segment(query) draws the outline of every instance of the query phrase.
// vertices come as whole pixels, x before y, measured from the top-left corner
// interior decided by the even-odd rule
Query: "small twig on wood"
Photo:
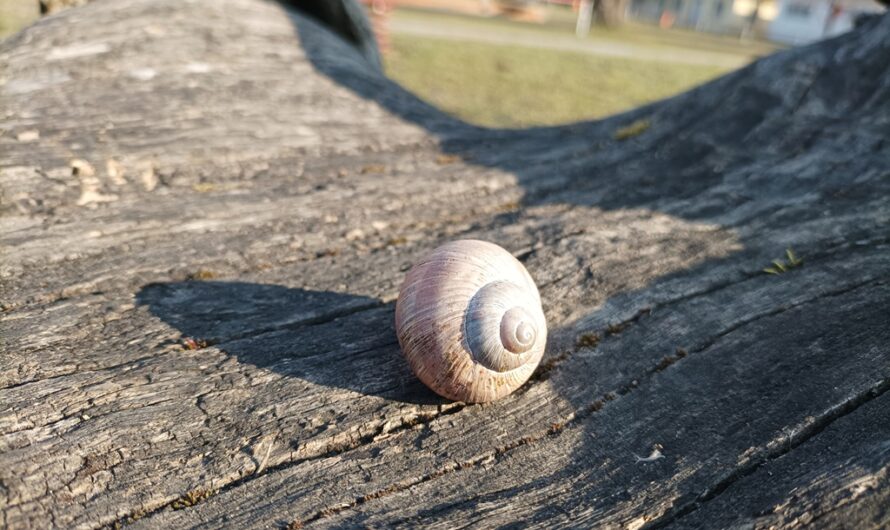
[[[256,470],[254,474],[260,474],[265,467],[268,461],[271,451],[274,446],[278,436],[277,432],[269,441],[265,454],[262,460]]]
[[[652,462],[661,458],[664,458],[664,456],[661,452],[662,446],[659,444],[655,444],[652,451],[648,457],[641,457],[638,455],[634,454],[637,463],[644,462]]]

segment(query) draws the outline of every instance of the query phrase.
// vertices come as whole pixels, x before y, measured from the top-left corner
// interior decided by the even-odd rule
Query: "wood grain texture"
[[[786,51],[681,96],[605,120],[529,130],[488,130],[461,123],[405,92],[322,24],[263,0],[99,0],[46,18],[0,46],[0,201],[2,303],[0,369],[0,526],[12,528],[357,526],[437,526],[786,527],[886,527],[888,431],[890,227],[890,17],[836,39]],[[409,265],[440,243],[457,238],[494,240],[518,257],[537,281],[550,329],[546,357],[531,381],[504,400],[482,406],[447,402],[422,387],[401,359],[393,327],[394,297]],[[761,272],[791,246],[804,263],[778,276]],[[640,118],[652,123],[642,134],[619,140],[616,131]],[[642,462],[658,443],[664,457]]]

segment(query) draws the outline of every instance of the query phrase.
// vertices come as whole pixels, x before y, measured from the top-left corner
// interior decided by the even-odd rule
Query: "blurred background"
[[[745,65],[758,57],[784,47],[809,43],[848,31],[860,21],[886,8],[876,0],[362,0],[374,27],[387,74],[425,100],[469,122],[491,127],[523,127],[558,124],[606,116],[673,95]],[[90,0],[0,0],[0,38],[8,37],[44,15],[85,3]]]

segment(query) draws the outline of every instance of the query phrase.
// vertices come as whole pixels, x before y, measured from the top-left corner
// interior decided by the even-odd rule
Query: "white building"
[[[854,25],[856,18],[864,14],[880,12],[885,9],[873,0],[777,0],[777,14],[767,27],[766,36],[772,40],[794,44],[806,43],[839,34],[850,30]]]
[[[865,13],[881,12],[885,9],[874,0],[632,0],[629,11],[630,17],[664,24],[673,27],[682,27],[708,32],[749,36],[757,35],[781,42],[796,44],[809,42],[844,32],[852,28],[857,17]]]

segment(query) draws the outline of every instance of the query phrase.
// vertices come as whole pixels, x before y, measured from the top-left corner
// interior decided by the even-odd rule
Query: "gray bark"
[[[886,16],[837,39],[779,53],[689,93],[601,121],[526,130],[492,130],[469,126],[430,107],[386,78],[349,44],[311,19],[263,1],[100,0],[50,17],[0,45],[0,168],[3,258],[0,369],[0,527],[12,528],[132,526],[180,528],[299,526],[527,526],[727,527],[736,525],[880,528],[887,525],[890,361],[890,245],[887,228],[890,217],[890,19]],[[408,266],[429,249],[457,237],[497,241],[523,261],[539,285],[552,336],[544,362],[530,382],[509,398],[487,406],[442,401],[415,380],[400,357],[392,326],[393,301]],[[804,262],[781,275],[762,272],[790,246]],[[654,445],[664,457],[642,463]]]

